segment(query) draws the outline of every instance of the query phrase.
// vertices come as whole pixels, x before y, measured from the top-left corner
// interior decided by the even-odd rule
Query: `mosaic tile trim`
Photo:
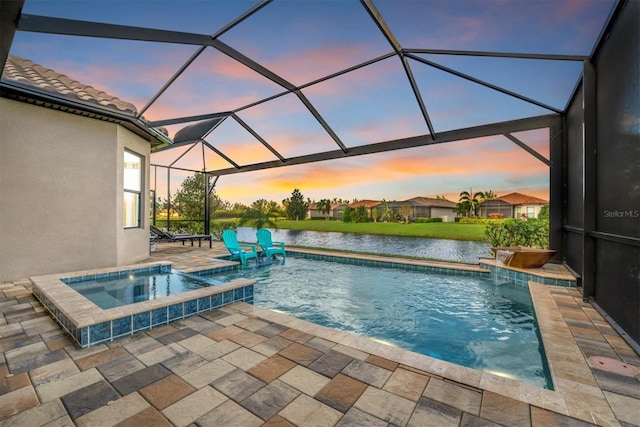
[[[373,267],[394,268],[412,271],[472,277],[489,278],[490,276],[488,272],[469,269],[458,269],[446,267],[441,267],[417,264],[403,263],[391,261],[382,261],[358,258],[353,258],[330,255],[306,253],[302,252],[294,252],[290,255],[301,258],[314,259],[335,262],[346,264]],[[289,256],[289,251],[286,252]]]
[[[172,270],[171,264],[163,264],[159,265],[155,265],[143,267],[133,267],[121,270],[97,273],[83,272],[73,273],[67,277],[63,277],[59,279],[66,284],[76,283],[90,280],[111,279],[123,278],[132,274],[134,275],[139,274],[170,273]]]
[[[392,268],[431,273],[484,278],[490,278],[489,272],[470,269],[459,269],[406,263],[402,263],[390,261],[383,261],[327,255],[323,255],[303,252],[291,252],[287,249],[287,256],[292,257],[327,261],[345,264],[370,267],[387,268]],[[190,271],[189,274],[199,276],[208,275],[238,270],[243,267],[239,264],[224,266],[195,271]]]
[[[209,296],[186,301],[182,303],[174,304],[143,312],[117,319],[100,323],[81,329],[81,338],[78,343],[83,347],[91,346],[155,328],[186,318],[212,310],[237,302],[253,303],[253,284]]]
[[[253,303],[254,287],[255,281],[245,280],[235,281],[179,294],[179,302],[174,298],[159,299],[126,306],[126,310],[111,309],[103,310],[92,304],[96,319],[103,319],[80,325],[77,319],[73,319],[73,313],[69,314],[70,309],[58,307],[50,295],[55,292],[55,288],[63,287],[69,289],[65,284],[100,278],[126,277],[131,274],[140,273],[164,273],[172,271],[170,263],[145,267],[134,267],[105,272],[89,271],[63,275],[67,277],[56,277],[53,291],[51,290],[52,278],[33,278],[34,286],[32,290],[33,294],[52,316],[80,347],[88,347],[151,329],[192,316],[237,302]],[[40,289],[39,283],[48,288],[46,292]],[[118,315],[119,311],[127,312]],[[84,313],[78,312],[79,317]]]
[[[480,263],[480,267],[491,271],[488,277],[493,277],[501,281],[507,281],[512,282],[519,286],[528,287],[528,281],[534,281],[546,285],[562,286],[567,287],[576,287],[576,281],[572,280],[560,279],[545,277],[501,267],[497,267],[489,264]]]

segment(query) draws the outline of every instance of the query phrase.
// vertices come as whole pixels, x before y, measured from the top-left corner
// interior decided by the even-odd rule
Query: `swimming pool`
[[[215,284],[238,278],[250,278],[256,281],[253,298],[255,305],[280,311],[317,324],[352,332],[409,350],[472,368],[487,371],[552,390],[552,383],[528,288],[478,277],[428,273],[392,268],[377,268],[311,259],[288,257],[286,261],[252,265],[235,271],[199,276]]]

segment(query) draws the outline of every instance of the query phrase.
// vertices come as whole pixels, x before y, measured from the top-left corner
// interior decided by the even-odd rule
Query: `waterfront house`
[[[536,197],[515,192],[489,200],[486,200],[480,204],[480,217],[499,216],[503,218],[520,218],[524,216],[527,218],[537,218],[541,209],[544,205],[548,205],[548,201]]]

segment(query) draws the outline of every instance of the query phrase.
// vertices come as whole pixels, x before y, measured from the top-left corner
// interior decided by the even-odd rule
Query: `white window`
[[[142,172],[142,157],[131,152],[124,150],[124,168],[123,182],[124,186],[123,221],[124,228],[140,228],[141,208]]]
[[[526,214],[528,218],[535,218],[535,207],[531,206],[529,206],[525,209],[527,209],[527,213]]]

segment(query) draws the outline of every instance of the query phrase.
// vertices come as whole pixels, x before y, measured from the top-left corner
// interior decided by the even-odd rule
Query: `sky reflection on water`
[[[299,230],[291,230],[271,229],[273,241],[283,241],[287,244],[332,249],[340,249],[354,251],[430,258],[448,261],[471,263],[477,263],[479,257],[486,257],[490,255],[490,244],[484,242],[395,236],[387,236],[330,232],[322,232]],[[248,227],[238,227],[238,240],[246,242],[256,242],[255,229]]]

